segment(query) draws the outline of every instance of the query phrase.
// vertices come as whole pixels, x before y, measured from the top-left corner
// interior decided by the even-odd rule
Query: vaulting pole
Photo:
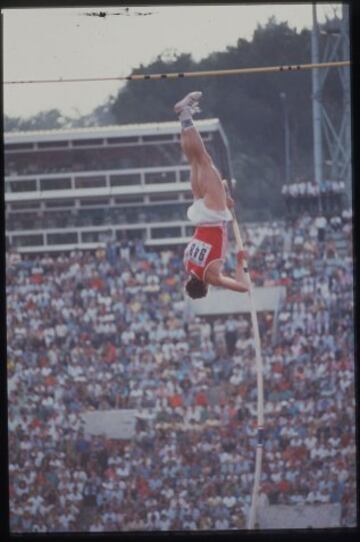
[[[233,75],[249,74],[254,73],[271,73],[297,71],[309,69],[322,68],[341,67],[350,65],[350,61],[335,61],[333,62],[319,63],[296,65],[284,65],[267,67],[240,68],[220,70],[210,70],[187,72],[156,74],[137,74],[126,76],[115,76],[87,78],[70,78],[27,80],[4,81],[3,85],[35,84],[54,83],[73,83],[84,82],[107,81],[113,81],[117,80],[122,81],[154,80],[186,78]]]
[[[258,497],[259,493],[262,464],[263,446],[264,404],[263,385],[263,366],[261,354],[261,347],[259,329],[256,310],[253,295],[253,289],[247,263],[244,259],[244,270],[250,285],[249,294],[251,317],[255,348],[256,369],[257,377],[257,441],[255,465],[254,483],[253,488],[250,511],[248,519],[248,529],[254,529],[255,525]],[[244,250],[239,226],[234,209],[231,209],[233,218],[232,225],[237,247],[237,251]],[[226,182],[226,189],[229,190],[229,186]]]

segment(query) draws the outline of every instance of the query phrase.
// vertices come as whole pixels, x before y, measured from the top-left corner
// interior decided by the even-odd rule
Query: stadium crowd
[[[344,181],[324,180],[318,186],[315,182],[304,181],[300,181],[289,184],[284,184],[282,188],[282,194],[284,198],[288,212],[295,215],[301,213],[310,211],[315,215],[319,210],[319,200],[321,200],[322,211],[332,214],[341,212],[343,205],[343,198],[345,191],[345,185]]]
[[[194,317],[183,297],[184,276],[181,247],[154,253],[139,242],[124,245],[110,243],[93,251],[75,251],[70,254],[29,256],[10,251],[7,257],[7,301],[11,531],[20,532],[244,529],[250,505],[256,444],[256,378],[251,327],[247,314],[210,319]],[[265,427],[262,494],[270,504],[294,504],[341,503],[341,526],[354,526],[356,521],[352,288],[351,216],[341,216],[334,226],[347,242],[348,252],[340,258],[333,243],[316,223],[316,219],[304,214],[292,224],[271,223],[258,251],[249,233],[247,242],[254,285],[285,285],[285,294],[278,314],[259,313],[265,385]],[[81,414],[85,411],[133,408],[137,413],[134,437],[125,441],[85,432]],[[225,267],[233,268],[235,255],[231,252]]]

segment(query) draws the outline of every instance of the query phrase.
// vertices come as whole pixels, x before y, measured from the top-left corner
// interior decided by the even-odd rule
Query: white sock
[[[191,108],[187,107],[183,109],[179,115],[179,121],[180,119],[182,129],[185,129],[190,128],[194,126],[192,117]]]

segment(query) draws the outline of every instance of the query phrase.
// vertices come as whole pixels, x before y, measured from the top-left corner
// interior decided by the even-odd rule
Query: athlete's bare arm
[[[205,282],[214,286],[217,286],[239,292],[245,292],[249,291],[250,285],[249,281],[243,267],[243,258],[242,256],[237,259],[237,264],[235,272],[235,278],[227,276],[222,273],[222,262],[216,261],[210,264],[206,272]]]

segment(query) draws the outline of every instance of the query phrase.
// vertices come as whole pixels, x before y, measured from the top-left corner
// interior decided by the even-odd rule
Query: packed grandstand
[[[10,248],[7,255],[7,310],[9,401],[9,447],[11,531],[15,532],[114,531],[245,529],[253,485],[256,442],[256,378],[251,323],[247,314],[208,318],[188,315],[184,302],[183,246],[151,249],[141,241],[111,241],[95,250],[23,254]],[[292,222],[267,224],[262,244],[254,249],[253,237],[260,226],[245,227],[252,280],[255,286],[282,284],[287,290],[278,313],[262,312],[258,313],[264,370],[265,427],[261,495],[270,505],[287,505],[338,503],[341,508],[340,527],[356,525],[354,353],[353,346],[353,270],[351,213],[344,211],[327,223],[305,213]],[[110,438],[104,434],[92,435],[84,431],[83,412],[132,409],[137,413],[134,434],[130,439]],[[234,268],[234,254],[230,251],[226,268]]]

